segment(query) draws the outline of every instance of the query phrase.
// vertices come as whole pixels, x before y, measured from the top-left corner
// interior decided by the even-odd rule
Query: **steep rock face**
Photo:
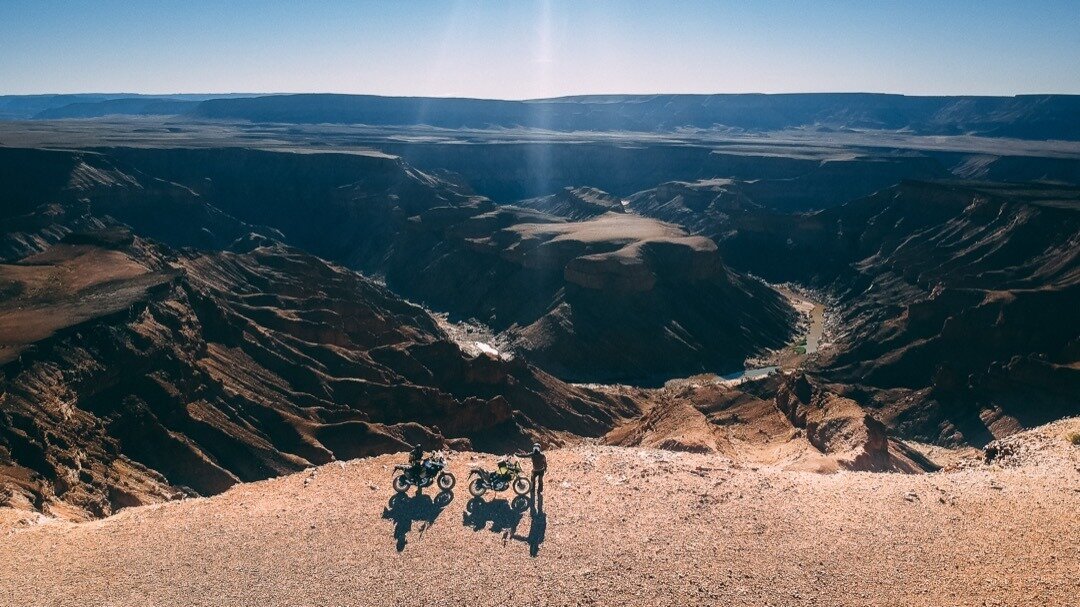
[[[426,312],[352,272],[258,236],[242,239],[229,252],[172,254],[142,240],[76,235],[40,254],[0,267],[5,293],[14,293],[0,309],[0,335],[10,341],[13,317],[36,331],[5,347],[0,380],[0,483],[5,503],[72,518],[106,515],[118,508],[190,494],[215,494],[240,481],[258,480],[333,460],[401,450],[410,445],[509,448],[541,436],[558,443],[558,432],[597,436],[633,410],[634,405],[577,390],[526,364],[465,355]]]
[[[1078,412],[1076,396],[1080,297],[1080,192],[1073,188],[1043,184],[934,183],[905,183],[838,208],[804,216],[748,216],[719,243],[730,263],[774,280],[795,280],[830,290],[841,305],[839,345],[818,361],[820,372],[831,380],[870,387],[862,402],[880,407],[881,419],[922,440],[982,444],[997,436]]]

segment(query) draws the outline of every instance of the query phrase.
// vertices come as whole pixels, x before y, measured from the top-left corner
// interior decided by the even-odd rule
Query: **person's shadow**
[[[488,528],[493,532],[502,534],[504,543],[515,535],[518,526],[522,518],[523,513],[528,507],[528,499],[523,496],[518,496],[511,502],[501,498],[488,502],[478,497],[471,499],[466,505],[463,515],[463,525],[471,528],[475,531],[480,531]]]
[[[396,540],[396,548],[398,552],[403,551],[407,541],[407,535],[411,531],[414,522],[421,522],[419,529],[419,537],[433,524],[435,520],[454,499],[453,491],[442,491],[433,498],[427,495],[419,493],[411,497],[404,493],[397,493],[390,498],[387,507],[383,510],[382,518],[390,520],[394,522],[393,536]]]
[[[535,558],[538,554],[540,545],[543,543],[546,535],[547,515],[543,510],[543,497],[541,493],[539,496],[531,500],[529,509],[530,517],[530,521],[529,532],[525,539],[530,549],[530,556]]]
[[[532,499],[524,496],[519,496],[509,503],[504,499],[497,499],[487,502],[480,498],[474,498],[467,503],[463,517],[463,525],[478,531],[486,529],[502,534],[504,544],[511,539],[528,544],[530,556],[534,557],[538,556],[539,550],[546,537],[547,515],[543,508],[543,498],[542,494]],[[526,510],[529,514],[529,527],[527,535],[519,535],[517,531]]]

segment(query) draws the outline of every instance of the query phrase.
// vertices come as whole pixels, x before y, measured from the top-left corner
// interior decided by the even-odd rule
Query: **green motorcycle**
[[[514,492],[519,495],[524,495],[530,492],[532,486],[530,480],[523,475],[520,465],[515,458],[505,458],[498,461],[496,471],[487,471],[480,467],[471,467],[470,474],[469,493],[475,497],[479,497],[483,495],[489,490],[500,492],[512,487]]]

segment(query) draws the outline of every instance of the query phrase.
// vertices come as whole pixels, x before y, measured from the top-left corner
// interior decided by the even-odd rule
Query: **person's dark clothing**
[[[546,470],[547,464],[546,456],[540,451],[534,451],[528,454],[531,460],[533,473],[539,473],[543,474]]]
[[[543,480],[547,465],[546,457],[540,450],[534,450],[530,452],[520,452],[518,456],[529,457],[532,463],[531,480],[533,490],[538,493],[542,492],[543,488]]]
[[[424,454],[424,450],[418,446],[412,449],[409,454],[410,474],[415,478],[420,478],[422,471],[422,463]]]
[[[534,491],[538,494],[543,493],[543,482],[545,470],[538,470],[534,469],[532,472],[531,479],[532,486]]]

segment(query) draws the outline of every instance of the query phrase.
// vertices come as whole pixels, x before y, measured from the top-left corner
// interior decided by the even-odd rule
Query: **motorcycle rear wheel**
[[[437,484],[440,489],[444,491],[450,491],[456,484],[456,478],[452,473],[446,472],[439,473],[437,480]]]
[[[530,480],[522,476],[518,476],[513,482],[513,488],[515,493],[519,495],[524,495],[530,492],[532,485]]]
[[[471,495],[475,497],[479,497],[485,494],[487,489],[485,483],[480,479],[478,478],[471,481],[468,488]]]
[[[392,484],[395,491],[401,493],[406,492],[411,484],[405,473],[401,473],[393,478]]]

